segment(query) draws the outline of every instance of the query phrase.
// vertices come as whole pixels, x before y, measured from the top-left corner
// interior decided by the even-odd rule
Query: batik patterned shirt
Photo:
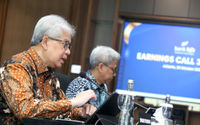
[[[59,79],[55,78],[53,70],[46,65],[32,46],[29,50],[23,52],[9,58],[3,65],[3,71],[0,76],[0,94],[1,92],[0,101],[0,124],[4,124],[11,125],[21,124],[21,118],[26,117],[47,118],[54,119],[58,116],[68,117],[72,116],[74,120],[80,110],[79,108],[73,109],[70,100],[65,98],[65,93],[60,89],[60,85],[58,80]]]
[[[101,87],[101,89],[97,86],[98,84],[94,77],[89,70],[86,73],[86,74],[91,81],[88,80],[79,76],[80,77],[75,78],[69,85],[66,91],[66,97],[68,98],[72,98],[78,95],[80,92],[91,89],[94,90],[94,91],[96,95],[97,99],[96,101],[94,100],[90,100],[89,99],[88,104],[91,104],[98,108],[107,98],[107,93],[104,92],[103,90],[105,90],[107,92],[107,87],[106,84],[103,84],[99,87]]]

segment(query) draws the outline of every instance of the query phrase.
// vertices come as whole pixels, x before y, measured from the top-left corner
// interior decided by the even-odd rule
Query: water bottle
[[[170,119],[171,117],[173,105],[171,104],[170,103],[170,95],[166,95],[165,102],[166,103],[162,105],[163,109],[163,114],[166,118]]]
[[[165,99],[165,103],[170,104],[170,96],[171,95],[167,94]]]
[[[134,84],[134,80],[130,79],[128,81],[127,87],[127,91],[133,91]]]
[[[129,121],[129,125],[133,125],[134,123],[134,111],[133,113],[134,109],[133,111],[134,107],[133,104],[134,106],[134,99],[135,98],[131,97],[132,98],[131,102],[132,100],[132,106],[130,112]],[[127,91],[133,91],[134,85],[134,80],[130,79],[128,81]]]
[[[165,102],[166,103],[161,104],[162,110],[162,116],[164,117],[163,121],[164,119],[164,124],[167,125],[172,125],[173,123],[172,119],[171,118],[173,106],[174,105],[170,104],[170,95],[166,95]]]
[[[133,117],[132,112],[130,115],[130,111],[133,107],[133,97],[131,95],[127,95],[125,94],[123,95],[119,95],[118,100],[118,105],[120,110],[121,110],[119,119],[118,124],[121,125],[132,125],[133,123]],[[133,80],[128,80],[127,89],[127,91],[133,91],[133,82],[134,84]]]

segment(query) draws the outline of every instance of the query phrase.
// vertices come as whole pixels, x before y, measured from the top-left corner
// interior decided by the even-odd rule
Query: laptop
[[[110,120],[110,124],[114,121],[115,121],[117,125],[117,121],[116,117],[117,115],[120,111],[120,109],[118,107],[117,103],[118,93],[114,92],[115,93],[112,93],[106,101],[98,108],[94,114],[87,119],[85,123],[90,124],[94,124],[98,119],[102,119],[102,123],[104,121],[105,123],[105,121],[109,122]]]
[[[118,93],[114,92],[115,93],[112,93],[104,103],[92,114],[94,115],[92,115],[84,121],[74,120],[69,120],[61,119],[57,121],[67,121],[76,123],[89,124],[95,124],[97,122],[101,122],[101,124],[106,123],[104,124],[109,123],[111,125],[116,125],[117,123],[116,115],[117,117],[117,115],[120,111],[117,105],[117,103]],[[100,121],[97,121],[98,120]]]

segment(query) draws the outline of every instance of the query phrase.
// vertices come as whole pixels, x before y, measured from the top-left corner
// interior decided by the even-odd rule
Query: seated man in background
[[[0,124],[14,125],[21,124],[21,119],[25,117],[47,118],[51,119],[62,118],[68,118],[77,119],[81,117],[86,117],[92,114],[97,109],[93,106],[87,104],[81,108],[76,108],[85,104],[88,100],[92,99],[96,100],[96,96],[93,90],[89,90],[81,93],[75,97],[71,99],[66,99],[65,94],[60,88],[60,84],[57,78],[55,77],[53,69],[61,67],[66,59],[69,54],[70,56],[71,42],[71,38],[75,32],[74,28],[63,18],[57,15],[48,15],[41,18],[37,23],[34,30],[31,42],[31,46],[28,50],[15,55],[8,59],[3,65],[3,70],[1,70],[0,83],[0,90],[1,94],[0,99]]]
[[[94,90],[95,94],[96,94],[97,100],[91,100],[87,103],[94,105],[95,107],[99,107],[107,98],[108,94],[109,96],[106,84],[109,84],[116,75],[116,69],[120,58],[120,54],[113,49],[109,47],[105,46],[97,46],[97,47],[93,49],[90,55],[90,69],[87,71],[85,76],[80,76],[73,80],[69,85],[66,91],[66,97],[68,98],[72,98],[79,94],[79,93],[90,89]]]

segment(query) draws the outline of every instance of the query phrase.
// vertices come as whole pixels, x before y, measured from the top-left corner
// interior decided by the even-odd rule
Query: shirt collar
[[[29,55],[30,55],[33,60],[34,64],[35,62],[37,73],[38,71],[38,75],[39,74],[50,70],[49,69],[48,67],[41,58],[37,52],[32,46],[28,51],[27,51]]]
[[[98,89],[97,84],[98,86],[98,84],[96,80],[90,71],[88,70],[86,73],[86,74],[91,80],[92,81],[94,82],[91,84],[93,88],[94,89]],[[103,85],[99,86],[103,89],[105,89],[105,86]],[[96,83],[97,85],[95,85]],[[104,82],[104,84],[105,84],[105,83]]]

